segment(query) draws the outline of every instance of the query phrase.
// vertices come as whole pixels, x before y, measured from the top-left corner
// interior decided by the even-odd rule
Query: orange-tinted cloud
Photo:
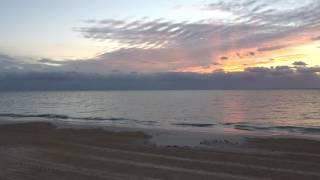
[[[199,9],[199,13],[207,11],[222,12],[229,15],[223,19],[212,16],[193,21],[179,21],[175,19],[163,19],[137,18],[119,19],[109,18],[86,21],[82,27],[73,28],[75,32],[81,34],[87,41],[101,41],[115,44],[109,49],[95,57],[70,61],[66,59],[59,62],[59,66],[54,68],[58,71],[67,71],[105,74],[103,73],[121,72],[125,73],[132,72],[150,73],[161,72],[191,72],[208,73],[219,70],[230,71],[242,71],[248,67],[288,65],[295,61],[304,61],[312,65],[319,65],[319,43],[318,39],[320,27],[320,1],[312,0],[289,4],[292,0],[272,0],[268,1],[250,0],[235,1],[231,0],[218,0],[208,4],[204,3]],[[37,62],[39,66],[48,64],[50,62],[58,62],[55,60]]]

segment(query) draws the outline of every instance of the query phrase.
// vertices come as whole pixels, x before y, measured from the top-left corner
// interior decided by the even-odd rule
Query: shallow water
[[[147,128],[176,129],[190,131],[238,133],[248,132],[253,133],[301,135],[311,135],[320,136],[320,91],[314,90],[268,90],[246,91],[241,91],[78,91],[44,92],[0,92],[0,119],[18,119],[22,120],[39,118],[51,121],[59,121],[77,124],[104,126],[117,126]]]

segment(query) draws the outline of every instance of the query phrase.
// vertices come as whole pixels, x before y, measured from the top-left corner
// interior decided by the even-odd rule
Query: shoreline
[[[202,145],[209,145],[211,148],[191,147],[172,145],[158,145],[152,142],[152,137],[147,133],[134,129],[130,131],[113,131],[105,129],[89,128],[58,128],[52,124],[44,122],[35,122],[31,123],[5,124],[0,125],[0,178],[17,180],[22,179],[55,179],[59,178],[70,179],[153,179],[248,179],[320,179],[320,174],[318,170],[320,166],[320,142],[306,139],[270,137],[248,138],[243,143],[231,143],[225,139],[220,141],[214,140],[203,140]],[[174,132],[168,139],[175,137]]]
[[[0,120],[0,126],[7,125],[13,126],[21,124],[48,124],[56,129],[69,130],[100,130],[112,133],[140,132],[149,137],[147,143],[157,146],[172,147],[179,147],[201,149],[218,150],[222,148],[224,150],[232,149],[240,147],[240,150],[247,147],[239,145],[244,145],[250,141],[248,140],[259,139],[292,139],[312,141],[316,141],[320,142],[319,136],[315,135],[308,135],[276,133],[250,131],[235,129],[227,129],[227,130],[217,127],[212,132],[204,131],[199,131],[199,129],[189,130],[191,129],[164,129],[160,127],[131,127],[115,125],[111,125],[79,122],[63,121],[60,119],[54,120],[42,118],[25,119],[25,120],[12,118],[8,120]]]
[[[27,124],[38,123],[48,123],[59,129],[98,129],[110,132],[141,132],[151,137],[148,142],[161,146],[176,146],[196,148],[212,148],[212,142],[219,142],[220,141],[223,146],[223,141],[227,141],[227,144],[242,144],[248,140],[246,139],[263,139],[267,138],[284,139],[296,139],[316,141],[320,141],[320,136],[315,134],[303,134],[279,132],[259,131],[239,129],[218,127],[215,127],[211,129],[206,129],[206,127],[197,127],[194,129],[190,128],[186,129],[180,127],[169,129],[165,129],[159,126],[158,127],[154,126],[129,127],[126,125],[101,124],[98,119],[95,123],[93,120],[89,121],[72,121],[60,119],[32,118],[8,118],[5,120],[0,120],[0,126],[5,125]],[[214,143],[218,146],[220,144]]]

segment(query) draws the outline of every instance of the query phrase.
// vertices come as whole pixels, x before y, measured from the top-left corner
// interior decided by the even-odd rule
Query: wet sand
[[[230,149],[215,149],[185,148],[173,146],[168,147],[158,146],[149,143],[150,136],[140,132],[112,132],[96,129],[62,129],[48,123],[37,123],[8,124],[0,126],[0,180],[56,180],[79,180],[106,179],[111,180],[126,179],[175,179],[198,179],[241,179],[245,180],[256,179],[288,179],[292,180],[299,179],[320,179],[320,142],[310,140],[282,138],[251,138],[242,144],[230,145]],[[214,141],[209,143],[211,147],[219,146],[227,141],[220,142]]]

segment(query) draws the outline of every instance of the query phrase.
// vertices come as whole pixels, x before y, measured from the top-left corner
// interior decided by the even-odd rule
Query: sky
[[[188,73],[209,74],[223,71],[227,73],[240,72],[247,72],[254,68],[266,68],[273,71],[278,67],[286,67],[298,72],[298,68],[311,69],[315,75],[320,75],[316,70],[320,65],[320,0],[314,0],[176,0],[164,0],[160,1],[140,0],[119,0],[115,1],[107,0],[30,0],[26,1],[14,0],[0,0],[0,73],[19,73],[24,72],[63,73],[72,72],[88,74],[122,74],[139,73],[143,74],[166,73]]]

